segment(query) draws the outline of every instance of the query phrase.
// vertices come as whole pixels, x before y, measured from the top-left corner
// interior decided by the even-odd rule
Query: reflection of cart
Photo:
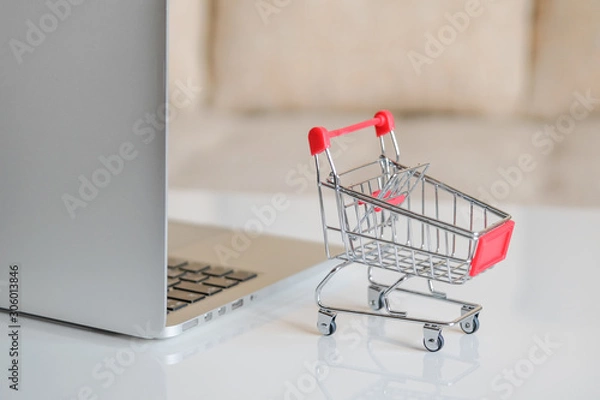
[[[353,382],[361,384],[368,381],[368,386],[351,396],[352,399],[417,399],[436,398],[466,400],[462,397],[450,397],[444,393],[445,389],[457,385],[479,368],[478,342],[476,336],[463,336],[460,341],[460,350],[458,354],[423,354],[409,353],[404,356],[402,363],[398,363],[397,355],[377,348],[378,344],[394,344],[398,342],[384,336],[384,325],[368,321],[368,333],[362,335],[360,343],[354,342],[346,346],[338,346],[334,337],[321,337],[318,347],[318,358],[320,363],[316,366],[315,377],[325,365],[331,370],[344,370],[343,379],[353,376]],[[316,381],[321,391],[327,399],[338,398],[339,393],[330,393],[328,387],[329,377],[327,382]],[[354,362],[346,362],[348,358],[354,359]]]
[[[313,128],[309,134],[310,150],[315,159],[325,245],[327,253],[330,258],[329,235],[340,235],[346,252],[336,256],[341,262],[323,280],[316,289],[316,300],[320,308],[318,323],[319,331],[326,335],[334,334],[336,313],[341,312],[379,316],[424,324],[424,344],[428,351],[440,350],[444,343],[442,328],[459,324],[465,333],[474,333],[479,327],[478,315],[482,308],[477,304],[448,299],[445,294],[434,290],[433,280],[453,284],[462,284],[505,258],[514,224],[509,215],[469,196],[426,175],[427,165],[409,168],[399,164],[399,148],[393,129],[393,117],[388,111],[380,111],[370,120],[332,132],[320,127]],[[369,274],[368,302],[373,311],[365,311],[336,307],[324,304],[321,297],[322,290],[337,272],[354,262],[367,265]],[[329,150],[331,138],[374,125],[381,147],[381,156],[371,163],[339,173]],[[409,317],[407,313],[391,308],[389,296],[395,291],[430,297],[461,306],[461,315],[450,321],[446,321]],[[429,292],[419,292],[398,287],[410,277],[427,278]],[[334,217],[326,214],[325,197],[327,190],[334,192],[337,211]],[[398,274],[391,285],[375,279],[375,272],[384,270]],[[319,162],[319,156],[325,153],[331,173],[325,177]],[[395,160],[390,159],[386,154],[386,134],[394,150]]]

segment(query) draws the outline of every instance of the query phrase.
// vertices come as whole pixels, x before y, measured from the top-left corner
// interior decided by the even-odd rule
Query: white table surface
[[[339,314],[337,333],[329,338],[318,334],[315,326],[317,309],[313,301],[313,289],[332,264],[326,265],[312,277],[210,324],[168,341],[144,341],[31,319],[24,319],[21,340],[22,353],[21,390],[17,395],[7,389],[6,372],[0,373],[0,398],[44,399],[320,399],[600,399],[599,308],[596,293],[600,264],[597,251],[600,240],[600,210],[508,207],[517,224],[508,260],[465,285],[447,289],[451,296],[482,303],[481,328],[475,335],[465,335],[458,329],[444,329],[445,347],[438,353],[427,353],[422,347],[422,326],[394,321]],[[270,196],[242,195],[225,196],[198,192],[172,192],[169,214],[177,219],[228,226],[242,225],[250,216],[251,204],[266,204]],[[321,241],[315,197],[291,197],[291,205],[267,230],[273,233]],[[361,267],[349,272],[331,291],[340,301],[359,303],[367,296]],[[7,314],[0,314],[0,371],[8,364]],[[434,303],[426,312],[446,312]],[[408,298],[405,305],[422,305]],[[112,370],[106,365],[115,360]]]

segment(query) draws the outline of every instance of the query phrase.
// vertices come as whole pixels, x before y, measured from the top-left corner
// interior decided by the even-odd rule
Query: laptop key
[[[168,278],[172,279],[177,278],[185,274],[185,271],[177,269],[168,269],[168,273],[167,274]]]
[[[226,267],[222,267],[216,266],[218,267],[212,267],[212,266],[206,270],[202,272],[207,275],[216,277],[220,277],[224,276],[233,272],[233,269]]]
[[[205,280],[209,278],[208,276],[201,273],[197,273],[187,272],[187,273],[179,278],[183,281],[187,281],[197,283]]]
[[[167,294],[168,299],[183,301],[189,303],[193,303],[202,299],[206,297],[204,295],[187,291],[177,290],[170,290]]]
[[[217,287],[205,285],[201,283],[183,282],[175,286],[175,289],[197,293],[199,293],[203,295],[210,296],[222,291],[222,289]]]
[[[176,311],[188,305],[189,303],[182,301],[170,299],[168,299],[167,302],[167,310],[172,311]]]
[[[166,286],[171,287],[179,283],[180,281],[179,279],[175,278],[169,278],[167,282],[168,285]]]
[[[186,260],[178,258],[173,257],[169,257],[168,260],[168,267],[171,268],[180,268],[184,266],[188,265],[188,262]]]
[[[204,284],[217,287],[224,288],[228,288],[237,285],[239,282],[235,280],[228,279],[224,277],[219,278],[217,277],[211,277],[202,283],[204,283]]]
[[[210,296],[218,293],[222,291],[222,289],[217,287],[205,285],[202,285],[203,287],[199,289],[201,293],[206,294],[204,295]]]
[[[243,282],[254,278],[258,275],[256,273],[245,271],[234,271],[234,272],[226,276],[229,280],[230,279]]]
[[[182,267],[182,269],[188,272],[192,272],[194,273],[209,269],[209,265],[204,263],[190,263]]]

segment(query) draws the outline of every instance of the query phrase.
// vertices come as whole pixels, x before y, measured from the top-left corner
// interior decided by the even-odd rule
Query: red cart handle
[[[392,113],[386,110],[383,110],[376,113],[374,118],[363,122],[336,130],[330,131],[323,127],[315,127],[310,130],[308,136],[311,155],[316,155],[321,153],[330,147],[330,139],[339,136],[359,130],[370,126],[374,126],[376,131],[376,136],[380,137],[392,132],[394,129],[394,119]]]

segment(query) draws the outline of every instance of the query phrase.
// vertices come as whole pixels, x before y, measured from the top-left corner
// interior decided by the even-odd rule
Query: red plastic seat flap
[[[490,267],[505,259],[507,254],[515,222],[510,220],[485,234],[479,238],[477,248],[474,256],[469,274],[472,278]]]

